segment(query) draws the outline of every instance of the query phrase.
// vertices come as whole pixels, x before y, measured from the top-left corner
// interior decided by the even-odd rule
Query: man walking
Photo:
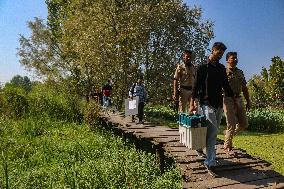
[[[204,114],[209,123],[208,124],[206,140],[206,158],[204,163],[210,174],[216,163],[216,151],[215,147],[217,135],[218,128],[220,124],[223,108],[222,110],[223,100],[223,89],[225,94],[229,97],[233,97],[233,93],[229,85],[227,77],[226,72],[225,66],[219,63],[219,61],[222,57],[227,47],[221,42],[215,42],[212,48],[211,53],[206,62],[198,67],[197,72],[196,78],[193,89],[193,99],[198,99]],[[194,104],[191,100],[190,111],[196,110],[196,106]]]
[[[140,77],[137,82],[138,83],[134,83],[129,91],[129,96],[132,100],[133,98],[133,97],[137,96],[139,97],[138,108],[138,117],[139,121],[138,124],[143,124],[144,109],[145,103],[147,99],[147,94],[144,83],[143,82],[143,77]],[[136,121],[135,120],[135,116],[133,114],[132,118],[132,122]]]
[[[108,107],[111,105],[111,99],[112,87],[112,83],[110,79],[103,85],[102,89],[103,99],[103,106]]]
[[[178,100],[179,102],[179,112],[186,112],[190,113],[189,108],[190,108],[190,104],[193,99],[192,98],[192,90],[196,75],[196,69],[194,65],[192,64],[192,60],[193,52],[189,50],[184,50],[182,57],[183,59],[183,64],[178,65],[175,72],[173,85],[174,89],[173,99],[176,101]],[[196,150],[196,154],[199,156],[204,157],[205,155],[202,149],[198,149],[200,150]]]
[[[238,62],[237,52],[228,52],[226,56],[227,66],[226,71],[228,79],[230,86],[234,93],[233,99],[224,95],[224,112],[226,117],[227,123],[227,128],[225,134],[224,149],[226,153],[233,154],[232,148],[232,144],[233,136],[240,132],[248,127],[248,122],[246,114],[246,110],[248,111],[250,109],[251,103],[247,86],[246,85],[246,81],[244,75],[242,71],[236,67]],[[242,92],[246,100],[246,109],[245,107],[242,99],[241,94]]]
[[[179,112],[185,112],[189,110],[190,101],[192,100],[192,88],[195,78],[196,73],[196,69],[194,65],[191,63],[192,57],[192,51],[188,50],[185,50],[182,56],[183,60],[183,64],[178,65],[175,72],[174,77],[173,87],[174,89],[173,100],[175,101],[179,100]]]

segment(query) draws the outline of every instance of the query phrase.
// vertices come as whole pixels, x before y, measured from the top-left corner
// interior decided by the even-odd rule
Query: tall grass
[[[0,175],[0,180],[5,182],[1,182],[0,188],[63,188],[181,188],[181,177],[178,170],[172,167],[168,167],[166,172],[162,175],[153,154],[148,154],[144,152],[135,150],[134,146],[130,143],[126,142],[110,133],[94,128],[90,129],[87,125],[83,124],[69,123],[61,121],[56,121],[47,117],[42,117],[38,119],[29,118],[18,121],[14,121],[2,117],[0,123],[0,149],[2,153]]]

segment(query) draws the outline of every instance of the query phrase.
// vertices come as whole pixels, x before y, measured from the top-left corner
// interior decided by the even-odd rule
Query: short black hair
[[[237,56],[237,52],[228,52],[226,55],[226,62],[228,60],[230,56]]]
[[[219,51],[219,49],[224,51],[228,48],[223,44],[225,43],[219,42],[215,42],[212,47],[212,49],[218,49]]]
[[[186,54],[192,55],[193,53],[193,51],[188,49],[187,49],[182,52],[184,53],[188,53]]]

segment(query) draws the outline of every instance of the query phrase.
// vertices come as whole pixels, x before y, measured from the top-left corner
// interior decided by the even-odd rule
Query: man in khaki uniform
[[[182,57],[183,59],[183,64],[178,65],[178,66],[175,71],[174,78],[174,84],[173,82],[174,92],[173,98],[176,102],[178,96],[177,91],[179,91],[179,112],[186,112],[186,107],[188,113],[191,113],[190,109],[190,105],[192,98],[192,90],[195,79],[196,74],[196,70],[195,66],[191,63],[192,59],[192,51],[188,50],[184,50]],[[204,157],[205,155],[201,149],[195,151],[198,156]]]
[[[226,117],[227,123],[227,128],[225,132],[224,131],[225,136],[224,149],[227,153],[232,153],[232,140],[234,135],[248,127],[248,123],[246,114],[246,110],[248,111],[250,109],[251,103],[249,96],[248,89],[246,85],[246,81],[244,75],[242,71],[236,67],[238,61],[236,52],[228,52],[226,56],[227,66],[226,71],[229,83],[231,88],[234,93],[234,98],[224,96],[224,112]],[[246,108],[244,106],[243,100],[241,94],[242,92],[244,96],[246,101]]]
[[[178,97],[178,90],[179,92],[179,112],[186,112],[186,107],[188,107],[188,114],[189,112],[189,105],[192,98],[191,96],[192,94],[192,88],[194,81],[196,73],[196,69],[192,63],[191,64],[192,55],[192,51],[188,50],[184,50],[182,58],[184,63],[179,65],[176,69],[174,76],[174,81],[173,85],[174,89],[173,99],[176,101]]]

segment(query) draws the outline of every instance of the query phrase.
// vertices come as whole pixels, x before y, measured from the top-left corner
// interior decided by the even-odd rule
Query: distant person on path
[[[208,121],[207,133],[206,140],[206,158],[204,162],[205,166],[210,174],[216,165],[216,151],[215,147],[217,136],[218,128],[220,124],[223,110],[222,108],[223,104],[223,89],[226,97],[233,97],[233,92],[230,87],[227,77],[226,70],[225,66],[219,63],[219,61],[222,57],[227,47],[221,42],[214,42],[211,52],[206,62],[198,67],[197,72],[196,79],[193,88],[193,99],[198,99],[201,106],[202,110]],[[195,104],[191,100],[190,111],[194,111],[196,108]]]
[[[137,81],[137,82],[132,85],[129,91],[129,98],[134,99],[132,98],[137,96],[139,97],[138,108],[138,120],[139,118],[138,124],[143,124],[144,108],[147,98],[147,94],[145,86],[143,81],[143,77],[141,76]],[[135,117],[136,116],[132,115],[132,122],[135,122]]]
[[[109,80],[103,85],[102,89],[103,99],[103,106],[110,106],[111,104],[111,100],[112,88],[112,84],[111,80]]]
[[[225,134],[224,149],[226,153],[233,154],[232,148],[232,144],[233,136],[239,132],[246,129],[248,126],[248,122],[246,114],[246,109],[247,111],[251,108],[251,103],[247,86],[245,85],[247,84],[244,76],[243,71],[238,68],[237,67],[238,60],[237,56],[237,52],[228,52],[226,56],[227,65],[226,72],[231,89],[233,90],[234,96],[233,98],[224,95],[224,111],[226,118],[227,124],[227,128],[224,134]],[[245,108],[241,94],[242,92],[246,100],[246,108]]]
[[[192,63],[192,51],[189,50],[185,50],[182,55],[183,63],[178,65],[175,71],[173,85],[173,100],[179,102],[179,112],[189,112],[189,108],[190,102],[192,99],[192,89],[196,74],[196,69],[195,67]]]

